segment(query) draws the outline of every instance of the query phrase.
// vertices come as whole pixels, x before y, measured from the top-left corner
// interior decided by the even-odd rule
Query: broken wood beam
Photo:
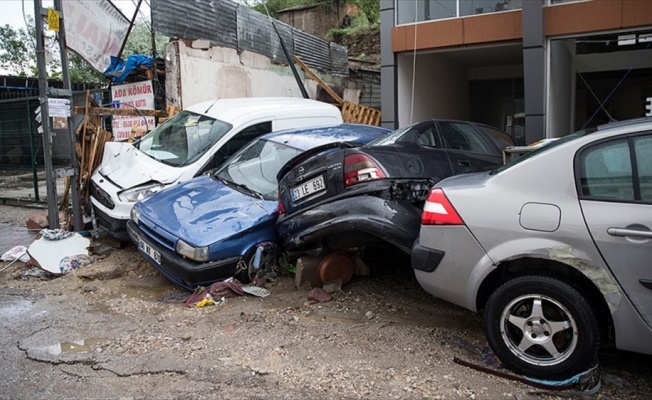
[[[302,69],[308,74],[328,93],[329,93],[338,104],[343,105],[344,101],[340,96],[331,89],[329,85],[313,72],[296,54],[293,58],[294,61],[299,64]]]

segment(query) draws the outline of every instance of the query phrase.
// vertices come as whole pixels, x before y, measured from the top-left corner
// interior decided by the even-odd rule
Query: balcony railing
[[[518,9],[522,9],[522,0],[396,0],[397,20],[398,25],[424,21],[461,17],[488,13],[501,12]]]

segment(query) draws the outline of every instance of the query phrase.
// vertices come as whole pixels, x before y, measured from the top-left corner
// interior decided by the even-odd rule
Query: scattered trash
[[[64,274],[69,268],[73,269],[74,264],[78,267],[85,264],[81,255],[89,256],[88,249],[91,240],[77,233],[58,229],[52,230],[45,230],[41,231],[36,240],[28,247],[27,252],[31,258],[34,265],[41,268],[50,273],[58,276]],[[67,257],[75,257],[74,260],[70,259],[62,265],[62,261]]]
[[[19,260],[25,263],[31,259],[27,253],[27,247],[20,245],[7,251],[0,256],[0,260],[5,261],[15,261]]]
[[[316,287],[318,288],[313,288],[308,294],[307,296],[308,300],[320,302],[321,303],[330,301],[333,299],[331,295],[326,291],[324,289],[320,288]]]
[[[270,293],[269,290],[266,289],[262,287],[254,286],[243,286],[242,289],[245,293],[258,297],[263,298],[267,297]]]
[[[71,256],[67,256],[62,259],[59,264],[59,269],[61,274],[66,274],[73,270],[78,269],[84,266],[89,265],[93,262],[92,258],[86,254],[79,254]]]
[[[259,297],[265,297],[269,295],[269,291],[265,288],[253,286],[244,286],[237,280],[231,278],[230,280],[216,282],[207,288],[201,286],[197,287],[192,295],[185,301],[184,306],[187,307],[192,307],[203,301],[210,296],[210,298],[222,298],[238,296],[242,296],[246,294],[250,294]]]
[[[479,363],[470,362],[457,357],[452,358],[455,363],[474,369],[478,371],[487,373],[507,379],[517,381],[541,389],[549,391],[563,391],[570,396],[575,396],[580,397],[593,395],[599,391],[600,387],[600,373],[597,365],[590,369],[574,376],[568,379],[558,381],[542,380],[516,374],[509,372],[498,360],[489,347],[480,348],[459,338],[454,337],[449,340],[455,344],[466,350],[472,355],[481,357],[482,361]]]

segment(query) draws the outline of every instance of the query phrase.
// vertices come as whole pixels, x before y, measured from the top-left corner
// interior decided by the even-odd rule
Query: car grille
[[[111,199],[109,194],[98,186],[95,182],[91,180],[90,189],[90,195],[103,205],[109,209],[113,210],[115,208],[115,204]]]
[[[175,243],[161,235],[155,231],[145,224],[141,223],[139,227],[143,233],[147,235],[150,239],[158,243],[164,247],[172,251],[176,251],[175,248]]]

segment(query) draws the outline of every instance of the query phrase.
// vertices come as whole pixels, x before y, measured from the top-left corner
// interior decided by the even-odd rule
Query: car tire
[[[258,246],[254,246],[246,252],[241,261],[243,264],[241,269],[239,263],[237,268],[240,271],[236,273],[234,277],[243,284],[251,283],[255,279],[258,272],[254,267],[254,260]],[[261,256],[262,258],[260,263],[263,270],[259,272],[264,273],[270,262],[274,265],[276,254],[275,249],[265,249]]]
[[[520,374],[535,378],[552,380],[569,378],[590,368],[597,359],[600,341],[599,327],[593,310],[584,296],[568,284],[558,279],[545,276],[521,276],[505,282],[493,292],[488,301],[485,311],[485,333],[490,346],[505,366]]]

